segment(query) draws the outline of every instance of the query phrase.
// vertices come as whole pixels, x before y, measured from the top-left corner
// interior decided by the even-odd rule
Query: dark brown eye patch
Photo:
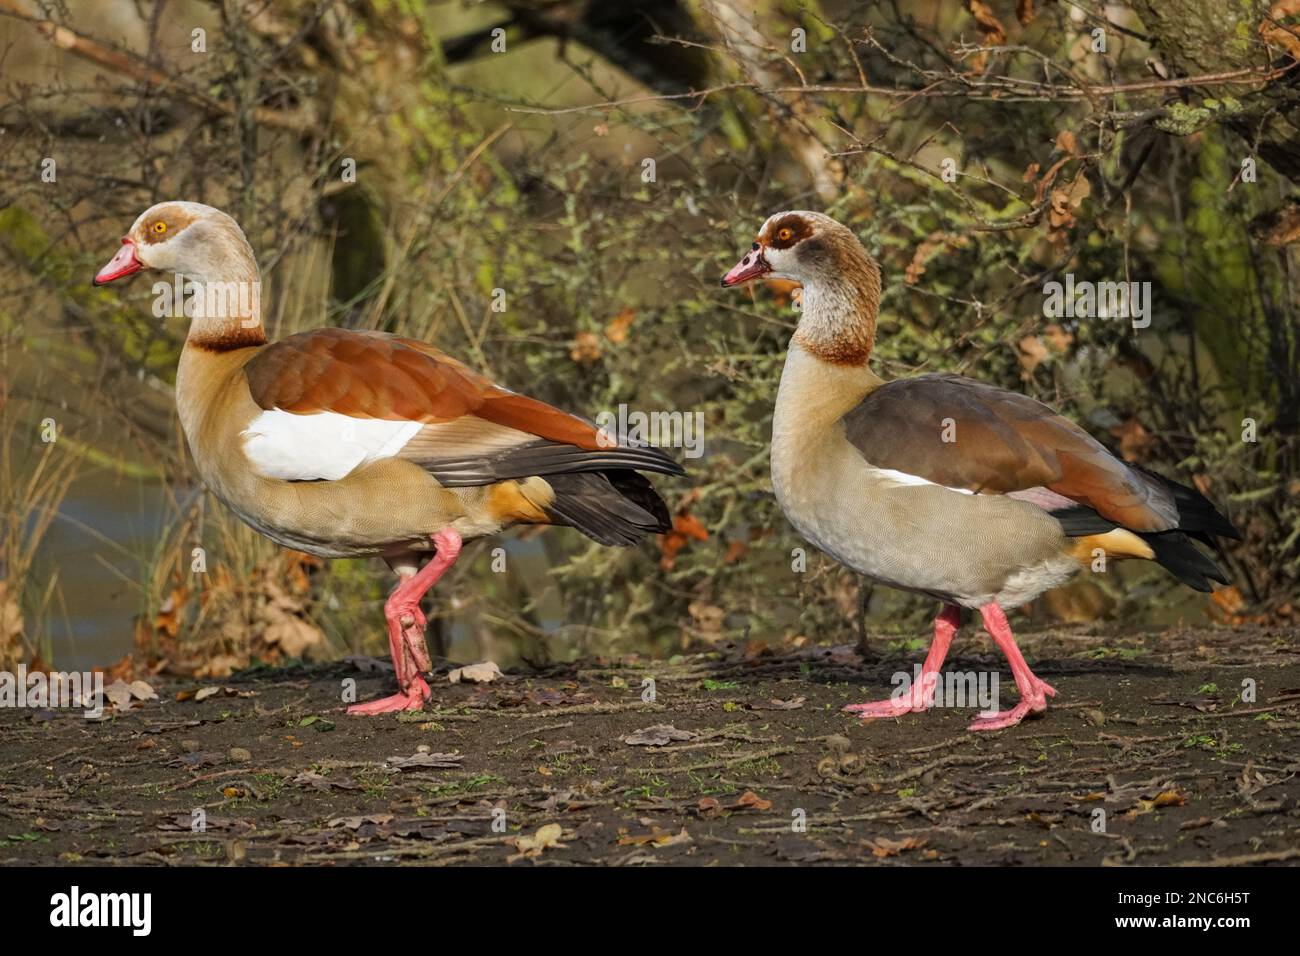
[[[166,241],[192,222],[194,218],[179,207],[173,206],[165,206],[157,214],[146,221],[142,226],[143,238],[145,242],[151,244]]]
[[[771,224],[760,239],[765,244],[776,249],[787,249],[804,239],[812,235],[812,227],[810,223],[798,215],[788,215]]]

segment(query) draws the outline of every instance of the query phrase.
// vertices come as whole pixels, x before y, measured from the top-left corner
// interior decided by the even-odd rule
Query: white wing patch
[[[938,485],[918,476],[891,469],[872,468],[871,470],[879,477],[896,486],[923,486],[930,485],[938,487],[944,487],[952,491],[965,494],[973,494],[972,490]]]
[[[244,451],[258,472],[267,477],[288,480],[340,480],[360,465],[396,455],[423,426],[421,421],[362,419],[331,412],[299,414],[274,409],[263,412],[253,419],[241,434]]]

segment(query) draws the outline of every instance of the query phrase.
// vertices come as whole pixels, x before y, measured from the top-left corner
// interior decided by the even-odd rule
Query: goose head
[[[784,211],[772,215],[763,223],[750,249],[735,266],[722,277],[721,286],[735,286],[760,278],[775,278],[796,281],[806,286],[834,278],[869,256],[851,231],[826,215],[809,211]]]
[[[833,364],[864,366],[873,346],[881,288],[880,268],[851,230],[825,215],[808,211],[783,211],[767,218],[746,255],[722,277],[721,286],[728,287],[767,277],[797,281],[802,287],[800,316],[794,341],[806,350]]]
[[[123,238],[118,252],[94,277],[94,285],[100,286],[146,269],[183,274],[197,281],[222,281],[255,279],[257,274],[255,260],[243,231],[233,219],[216,208],[195,202],[169,201],[154,205],[140,215]]]

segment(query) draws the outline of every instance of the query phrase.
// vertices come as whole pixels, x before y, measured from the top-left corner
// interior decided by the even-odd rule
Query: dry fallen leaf
[[[1152,799],[1139,799],[1138,804],[1129,814],[1142,814],[1151,812],[1157,809],[1173,806],[1185,806],[1188,797],[1176,789],[1168,789],[1160,792]]]
[[[1019,360],[1023,370],[1020,376],[1026,380],[1030,379],[1038,365],[1048,357],[1049,351],[1037,335],[1027,335],[1018,342]]]
[[[751,791],[746,790],[742,795],[735,806],[738,808],[747,808],[762,811],[770,810],[772,806],[772,801],[761,798]]]
[[[694,739],[698,734],[690,731],[680,730],[670,725],[660,724],[632,732],[619,738],[620,741],[630,746],[662,746],[674,741],[682,741]]]
[[[390,823],[395,818],[392,813],[386,814],[376,814],[341,817],[333,818],[327,822],[327,828],[334,828],[342,827],[355,831],[363,825],[368,823],[378,825]]]
[[[464,758],[459,754],[423,752],[418,752],[408,757],[396,756],[388,758],[387,764],[395,769],[404,770],[427,768],[459,768]]]
[[[577,333],[574,339],[570,354],[573,361],[583,365],[591,365],[600,359],[603,353],[599,340],[595,333],[584,330]]]
[[[564,844],[559,842],[563,832],[561,825],[553,823],[541,826],[533,835],[521,835],[513,842],[519,853],[508,858],[509,861],[540,856],[545,849],[552,848],[563,848]]]
[[[982,0],[967,0],[967,8],[973,18],[981,35],[981,46],[1002,46],[1006,41],[1005,30],[989,5]],[[982,72],[987,62],[987,53],[981,53],[970,58],[970,69],[974,72]]]
[[[121,711],[130,707],[133,695],[130,686],[123,681],[118,680],[104,690],[104,695],[113,706]]]
[[[871,848],[873,855],[879,858],[884,858],[898,856],[905,852],[921,848],[927,845],[928,839],[924,838],[908,837],[900,841],[895,841],[882,837],[866,841],[866,845]]]
[[[487,661],[458,668],[450,672],[448,676],[450,683],[457,684],[463,681],[469,683],[490,683],[504,676],[495,662]]]
[[[619,846],[648,846],[665,847],[694,842],[684,826],[677,834],[663,830],[657,826],[652,826],[651,832],[640,834],[623,834],[618,841]]]
[[[1258,29],[1259,35],[1268,44],[1282,47],[1294,58],[1300,60],[1300,35],[1297,34],[1295,25],[1286,23],[1286,18],[1300,14],[1300,0],[1278,0],[1269,10],[1266,16],[1262,19]]]
[[[726,611],[719,607],[702,601],[693,601],[688,604],[688,612],[692,619],[693,624],[700,636],[706,638],[715,637],[721,633]]]
[[[662,537],[660,567],[664,570],[671,570],[674,566],[677,553],[689,540],[703,541],[708,539],[708,531],[700,521],[688,512],[683,511],[673,517],[673,528]]]
[[[630,328],[635,318],[635,311],[630,308],[624,308],[617,316],[608,323],[605,329],[606,339],[615,344],[621,344],[627,339]]]
[[[1110,428],[1111,435],[1119,439],[1121,455],[1125,461],[1134,462],[1142,462],[1154,442],[1154,438],[1136,418],[1131,418],[1119,425]]]
[[[793,710],[803,708],[806,701],[806,697],[800,696],[788,700],[784,700],[777,698],[773,698],[765,702],[761,701],[756,702],[749,705],[749,709],[754,710]]]

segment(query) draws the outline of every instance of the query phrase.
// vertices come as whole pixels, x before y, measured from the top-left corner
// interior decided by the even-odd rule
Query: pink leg
[[[448,527],[431,536],[437,550],[429,563],[415,574],[404,576],[386,602],[385,610],[391,653],[399,689],[398,693],[389,697],[350,706],[347,713],[357,715],[370,715],[387,712],[422,709],[431,692],[421,673],[432,668],[424,637],[426,620],[419,606],[422,597],[456,561],[463,541],[458,533]]]
[[[1009,662],[1021,699],[1011,710],[998,712],[977,718],[967,729],[974,731],[998,730],[1018,724],[1030,713],[1040,713],[1046,710],[1046,696],[1055,696],[1057,690],[1033,674],[1016,644],[1005,614],[999,605],[992,603],[980,609],[985,627]]]
[[[885,700],[845,706],[843,711],[858,714],[864,721],[872,719],[896,717],[909,712],[921,712],[933,705],[935,688],[939,679],[939,673],[953,638],[960,624],[960,609],[953,605],[946,605],[934,621],[934,637],[922,667],[920,680],[907,693]]]

